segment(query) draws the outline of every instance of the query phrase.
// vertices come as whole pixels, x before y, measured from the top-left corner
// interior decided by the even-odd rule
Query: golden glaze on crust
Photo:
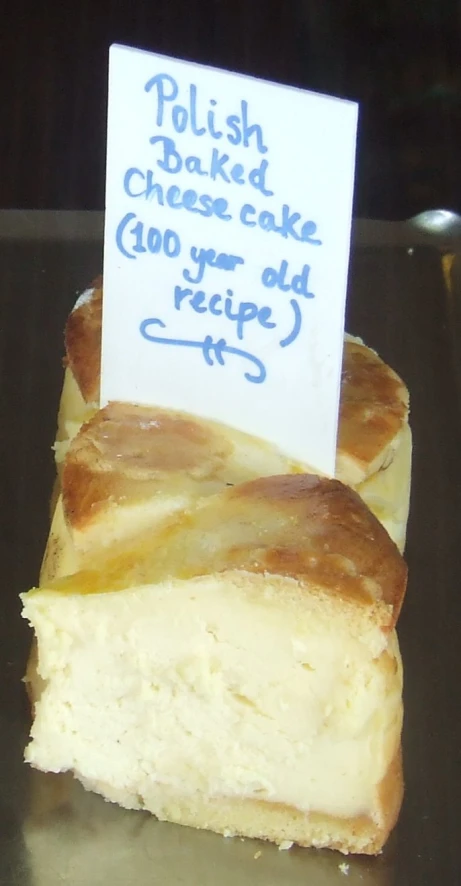
[[[371,350],[358,342],[348,339],[344,345],[340,409],[337,450],[338,466],[338,475],[348,470],[347,464],[342,464],[343,460],[350,460],[354,462],[355,470],[360,472],[354,482],[361,482],[373,470],[378,470],[385,462],[389,446],[399,433],[407,419],[409,400],[407,388],[397,374],[388,366]]]
[[[223,491],[204,500],[193,510],[179,515],[176,522],[153,533],[147,532],[120,547],[117,556],[92,557],[90,570],[49,583],[50,588],[63,592],[90,593],[119,590],[140,584],[156,583],[170,579],[184,579],[232,571],[257,574],[266,573],[294,578],[302,585],[314,585],[329,595],[361,605],[384,604],[388,609],[383,627],[387,630],[393,627],[398,617],[405,593],[407,569],[404,560],[384,529],[363,503],[357,494],[339,482],[310,475],[294,475],[258,479]]]
[[[247,571],[263,571],[295,577],[335,590],[339,595],[368,601],[379,600],[393,607],[395,624],[403,601],[407,569],[405,563],[383,527],[363,503],[358,494],[338,481],[307,474],[261,478],[227,491],[227,499],[234,504],[231,519],[245,523],[249,511],[252,531],[247,540],[238,550],[239,562],[243,557]],[[260,518],[264,528],[259,528]],[[230,553],[235,556],[233,547]]]
[[[83,528],[104,510],[114,505],[132,503],[161,493],[163,488],[181,478],[183,483],[182,491],[186,491],[187,487],[216,480],[233,449],[224,437],[214,433],[210,426],[169,411],[130,404],[112,403],[99,412],[85,425],[71,443],[63,468],[62,483],[64,509],[67,521],[75,528]],[[223,485],[215,482],[212,491]]]
[[[221,461],[228,456],[231,448],[224,437],[213,434],[210,427],[186,415],[159,408],[147,407],[134,404],[111,403],[96,414],[86,425],[85,432],[74,445],[73,456],[85,448],[92,447],[91,461],[96,457],[99,470],[120,471],[133,479],[144,480],[162,472],[193,471],[197,477],[207,473],[206,464],[207,455],[212,461]]]
[[[92,297],[75,308],[70,314],[66,323],[65,334],[66,363],[70,368],[84,398],[87,403],[99,402],[100,392],[101,331],[102,321],[102,277],[98,277],[91,285],[93,292]]]
[[[70,443],[62,471],[62,497],[65,517],[68,527],[83,532],[117,510],[149,503],[155,509],[182,508],[198,497],[212,494],[224,487],[263,475],[292,472],[296,466],[263,441],[188,415],[158,408],[131,404],[111,403],[92,417],[80,430]]]

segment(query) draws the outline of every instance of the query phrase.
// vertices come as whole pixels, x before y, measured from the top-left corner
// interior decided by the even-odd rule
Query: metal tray
[[[285,853],[268,844],[217,836],[159,822],[145,813],[124,811],[85,791],[69,776],[48,776],[32,771],[21,761],[30,721],[22,680],[30,635],[22,618],[17,594],[35,584],[48,528],[49,498],[54,475],[51,449],[62,374],[63,324],[78,290],[100,271],[102,250],[97,214],[24,214],[23,219],[0,212],[0,343],[2,408],[1,447],[1,560],[3,580],[0,628],[0,883],[11,886],[54,886],[58,884],[196,886],[300,884],[366,886],[450,886],[461,881],[459,854],[459,802],[461,798],[461,715],[457,688],[461,674],[461,507],[460,458],[461,453],[459,280],[461,276],[455,259],[451,289],[445,286],[439,252],[422,244],[410,249],[399,228],[362,222],[356,231],[351,266],[347,328],[367,339],[404,377],[411,391],[414,440],[413,492],[407,551],[411,579],[399,627],[405,670],[404,754],[406,793],[400,821],[383,854],[376,859],[343,857],[333,852],[293,849]]]

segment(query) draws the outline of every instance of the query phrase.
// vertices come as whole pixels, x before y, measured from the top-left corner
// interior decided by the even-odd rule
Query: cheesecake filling
[[[71,770],[85,783],[108,784],[121,795],[123,805],[150,808],[149,795],[158,783],[179,796],[198,793],[207,797],[245,797],[346,818],[374,814],[379,786],[397,749],[402,715],[402,673],[396,635],[383,633],[365,613],[344,602],[328,605],[306,591],[300,606],[298,584],[292,580],[293,596],[274,593],[274,578],[264,585],[264,576],[212,576],[184,582],[177,580],[116,592],[85,594],[40,590],[23,595],[24,614],[35,630],[38,643],[38,672],[46,684],[38,702],[26,758],[36,768],[55,772]]]

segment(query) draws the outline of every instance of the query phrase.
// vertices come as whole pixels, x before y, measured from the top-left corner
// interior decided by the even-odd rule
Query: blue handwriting
[[[174,306],[179,312],[183,303],[187,299],[190,306],[195,312],[201,314],[210,313],[215,316],[224,316],[236,324],[237,337],[241,340],[243,339],[245,325],[256,319],[263,328],[271,329],[276,327],[276,323],[271,320],[272,310],[269,306],[260,307],[252,302],[233,302],[233,290],[226,289],[226,297],[216,293],[210,297],[202,290],[193,291],[189,288],[184,288],[177,285],[174,290]]]
[[[160,206],[168,205],[172,209],[182,209],[207,217],[215,217],[225,221],[232,220],[228,200],[222,197],[213,198],[207,194],[199,194],[193,189],[181,190],[178,186],[172,185],[167,189],[154,179],[154,172],[148,168],[146,172],[131,166],[125,173],[123,187],[127,196],[134,198],[155,199]],[[274,213],[264,210],[259,212],[253,205],[246,203],[241,208],[239,217],[242,224],[249,228],[259,227],[262,231],[279,233],[285,239],[291,238],[315,246],[322,246],[322,240],[314,236],[317,232],[317,224],[312,220],[302,221],[300,213],[291,211],[290,206],[284,203],[278,218]]]
[[[165,255],[170,258],[175,258],[180,254],[181,248],[180,238],[176,232],[167,228],[164,233],[153,227],[145,228],[143,222],[138,221],[128,230],[128,226],[137,216],[133,213],[127,213],[119,223],[116,233],[116,245],[120,252],[129,259],[136,259],[138,255],[148,252],[152,254],[157,254],[162,250]],[[132,235],[133,241],[130,253],[126,233]]]
[[[157,104],[156,125],[161,128],[165,121],[165,114],[167,107],[171,115],[171,123],[175,131],[179,134],[188,130],[194,135],[199,137],[209,134],[215,141],[225,137],[230,144],[237,146],[241,144],[245,147],[250,147],[250,140],[254,136],[258,152],[262,154],[267,153],[268,149],[264,142],[262,127],[258,124],[249,124],[248,115],[248,103],[243,99],[240,104],[240,114],[228,115],[221,124],[221,130],[215,120],[218,102],[214,99],[209,99],[210,107],[206,114],[206,124],[204,111],[200,116],[198,110],[198,90],[196,84],[190,84],[188,92],[188,107],[174,103],[179,94],[178,82],[171,76],[165,73],[160,73],[151,78],[145,85],[145,92],[155,91]],[[227,126],[227,133],[222,131]],[[202,125],[198,122],[201,116]]]
[[[232,217],[228,211],[229,205],[227,199],[220,197],[214,198],[207,194],[199,194],[193,189],[182,190],[175,184],[166,189],[159,183],[154,181],[154,174],[152,170],[147,170],[145,174],[141,170],[132,167],[126,171],[124,178],[124,190],[127,195],[134,198],[143,197],[147,200],[151,200],[155,198],[160,206],[168,205],[171,209],[185,209],[190,212],[199,214],[204,217],[215,217],[228,222]]]
[[[206,267],[216,268],[222,270],[234,271],[237,265],[243,265],[244,261],[243,257],[222,253],[217,254],[215,250],[211,248],[208,249],[192,246],[190,253],[191,258],[197,265],[197,276],[194,278],[189,270],[185,268],[183,271],[183,276],[185,280],[191,283],[199,283],[202,281]]]
[[[315,294],[308,289],[308,281],[310,273],[310,266],[304,265],[300,274],[293,275],[291,281],[287,283],[286,279],[288,272],[288,261],[282,260],[280,264],[280,268],[277,270],[271,267],[265,268],[261,276],[261,281],[266,288],[277,288],[284,292],[292,291],[309,299],[314,298]]]
[[[302,322],[302,315],[300,307],[295,299],[291,299],[290,304],[294,313],[294,324],[292,329],[288,335],[278,343],[284,348],[292,344],[297,338],[301,330]]]
[[[287,204],[283,204],[281,220],[277,221],[274,214],[266,210],[257,214],[255,207],[247,203],[242,208],[240,212],[240,220],[245,226],[253,228],[258,225],[262,230],[279,233],[285,238],[291,237],[297,241],[304,242],[317,246],[321,245],[322,241],[313,237],[317,230],[317,226],[315,222],[311,220],[303,222],[298,232],[295,227],[301,220],[301,215],[297,212],[291,212],[290,208]]]
[[[245,185],[245,167],[240,163],[228,165],[230,160],[229,154],[220,151],[216,148],[212,149],[211,156],[206,169],[202,168],[205,162],[198,157],[193,155],[183,158],[177,149],[174,140],[166,136],[158,136],[151,137],[150,144],[161,147],[162,155],[156,162],[158,166],[162,171],[172,174],[180,173],[184,166],[189,173],[210,177],[212,181],[220,180],[229,183],[233,182],[241,185]],[[265,180],[268,167],[268,161],[264,159],[261,164],[248,172],[248,182],[265,196],[272,196],[274,192],[266,188]]]
[[[258,358],[246,351],[228,345],[224,337],[215,342],[210,335],[205,336],[204,341],[183,340],[152,335],[148,330],[150,326],[160,326],[165,328],[165,323],[157,318],[146,318],[140,325],[140,334],[148,341],[154,343],[200,349],[207,365],[214,366],[213,356],[220,365],[225,366],[224,354],[231,354],[249,360],[258,370],[258,374],[244,373],[245,379],[250,382],[260,384],[264,382],[267,374],[264,364]]]

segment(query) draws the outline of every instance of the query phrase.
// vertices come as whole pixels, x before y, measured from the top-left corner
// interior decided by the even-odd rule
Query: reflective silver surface
[[[461,234],[461,216],[454,212],[444,209],[432,209],[419,213],[408,220],[408,225],[418,231],[437,237],[447,239],[445,238],[459,237]]]
[[[452,270],[453,291],[444,286],[439,252],[416,244],[409,253],[407,232],[398,247],[401,226],[359,223],[351,266],[348,328],[377,349],[405,377],[412,395],[412,423],[415,437],[412,508],[408,535],[409,587],[399,627],[405,670],[404,758],[407,790],[400,821],[382,856],[375,859],[343,857],[335,853],[301,850],[282,852],[267,844],[231,839],[161,823],[142,812],[127,812],[85,792],[71,777],[46,775],[30,770],[21,760],[30,722],[22,679],[30,636],[21,618],[18,593],[35,583],[48,527],[48,504],[53,478],[52,444],[61,382],[62,328],[78,288],[84,286],[101,268],[101,243],[96,235],[100,221],[84,214],[47,217],[27,213],[26,225],[16,216],[14,232],[7,213],[0,213],[0,339],[2,422],[0,434],[2,582],[0,632],[0,884],[7,886],[120,886],[225,886],[236,883],[245,886],[337,886],[451,886],[459,882],[459,801],[461,797],[461,718],[458,687],[461,674],[461,493],[460,470],[461,436],[461,315],[459,299],[461,276],[457,257]]]

